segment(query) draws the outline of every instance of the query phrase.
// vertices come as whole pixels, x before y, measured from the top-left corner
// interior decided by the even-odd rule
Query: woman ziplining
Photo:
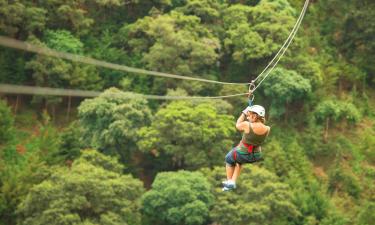
[[[228,191],[232,190],[236,188],[236,181],[240,174],[243,164],[250,163],[254,163],[263,160],[261,146],[264,142],[270,131],[270,127],[265,125],[265,110],[263,106],[257,105],[251,105],[252,101],[249,101],[249,106],[243,110],[236,123],[236,129],[242,132],[242,138],[239,144],[228,153],[225,157],[226,168],[226,172],[227,180],[223,182],[223,191]]]
[[[257,105],[252,105],[253,100],[254,98],[253,93],[270,74],[283,56],[294,38],[300,26],[309,4],[309,0],[306,0],[300,15],[295,24],[292,31],[289,36],[275,56],[269,63],[265,69],[250,83],[249,90],[249,99],[252,95],[253,99],[249,100],[249,106],[245,109],[237,120],[236,129],[242,132],[242,138],[239,144],[228,153],[225,158],[227,180],[223,182],[223,191],[229,191],[236,188],[236,181],[241,172],[242,164],[249,163],[254,163],[263,159],[262,157],[261,146],[264,142],[270,131],[270,127],[265,125],[265,110],[263,106]],[[256,86],[255,83],[260,77],[263,77]]]

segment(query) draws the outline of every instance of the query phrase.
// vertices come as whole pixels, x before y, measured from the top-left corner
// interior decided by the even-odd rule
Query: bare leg
[[[231,180],[235,170],[235,167],[233,166],[226,165],[226,170],[227,180]]]
[[[234,169],[234,171],[232,175],[231,180],[235,182],[238,177],[239,177],[242,167],[242,165],[238,164],[237,163]]]

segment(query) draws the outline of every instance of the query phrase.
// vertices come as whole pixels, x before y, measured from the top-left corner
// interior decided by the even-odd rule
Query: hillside
[[[372,57],[375,53],[375,2],[370,0],[317,0],[313,1],[291,0],[82,0],[65,1],[59,0],[33,1],[20,0],[16,1],[0,1],[0,36],[31,44],[23,50],[0,46],[0,85],[17,85],[43,94],[10,93],[0,89],[0,225],[65,224],[194,225],[271,224],[318,225],[371,225],[375,219],[375,70]],[[263,105],[266,111],[265,124],[272,128],[262,147],[263,161],[244,165],[234,190],[223,192],[221,182],[226,179],[225,156],[241,140],[241,132],[236,129],[236,121],[248,104],[248,83],[255,79],[258,85],[254,94],[254,104]],[[257,77],[278,56],[304,12],[304,3],[310,3],[292,42],[276,65],[265,71],[266,76]],[[72,89],[86,94],[68,96]],[[51,94],[55,89],[67,95]],[[59,54],[48,56],[49,49]]]

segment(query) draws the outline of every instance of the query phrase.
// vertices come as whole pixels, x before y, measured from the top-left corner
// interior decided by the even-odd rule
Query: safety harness
[[[254,155],[254,151],[253,151],[256,146],[250,144],[244,143],[246,142],[241,141],[233,151],[233,158],[235,162],[237,158],[237,148],[240,147],[241,144],[245,146],[247,149],[247,153],[249,153],[252,158],[251,161],[254,162],[258,161],[262,161],[263,160],[262,156],[261,158],[259,158]]]

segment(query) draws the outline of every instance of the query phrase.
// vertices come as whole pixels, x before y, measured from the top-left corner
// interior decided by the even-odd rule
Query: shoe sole
[[[225,188],[234,189],[236,188],[236,185],[230,184],[223,184],[223,185]]]
[[[235,189],[233,189],[224,187],[223,189],[222,187],[222,191],[225,192],[231,191]]]

